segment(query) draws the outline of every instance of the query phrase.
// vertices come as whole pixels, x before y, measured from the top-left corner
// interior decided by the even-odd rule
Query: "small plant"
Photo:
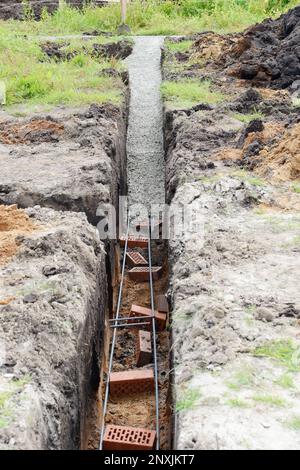
[[[171,107],[182,108],[188,108],[200,103],[214,104],[224,100],[225,96],[219,92],[212,89],[212,85],[210,81],[181,80],[179,81],[165,81],[161,87],[163,98],[173,106]]]
[[[33,21],[35,18],[35,14],[32,6],[31,5],[29,0],[22,0],[22,2],[23,16],[25,21]]]
[[[275,360],[285,366],[291,371],[295,372],[300,371],[300,351],[299,347],[294,344],[290,339],[286,340],[278,340],[270,341],[261,346],[256,348],[253,353],[255,357],[267,357]]]
[[[261,113],[257,112],[250,114],[234,113],[233,116],[236,119],[244,123],[249,123],[254,120],[259,119],[263,119],[264,117],[265,116]]]
[[[300,416],[295,416],[286,422],[286,425],[291,429],[296,431],[300,431]]]
[[[264,395],[256,395],[252,397],[253,400],[258,403],[261,403],[275,407],[284,407],[286,406],[286,402],[282,398],[275,396],[263,394]]]
[[[183,392],[181,397],[177,402],[176,407],[176,411],[182,411],[194,408],[199,399],[201,395],[199,391],[196,389],[189,389],[184,394]]]
[[[227,386],[232,389],[235,390],[239,390],[243,388],[252,387],[255,383],[255,370],[250,367],[246,367],[236,372],[234,375],[232,380],[227,382]]]
[[[231,173],[232,178],[233,177],[238,178],[242,180],[247,182],[252,185],[255,186],[261,187],[265,185],[265,181],[257,177],[253,176],[246,171],[244,170],[236,170]]]
[[[296,183],[292,185],[292,190],[296,193],[300,194],[300,184]]]
[[[288,374],[282,374],[274,383],[286,389],[291,389],[295,388],[295,386],[293,378]]]
[[[230,406],[240,408],[247,408],[251,406],[248,402],[245,401],[238,398],[232,398],[227,401],[227,404]]]
[[[189,40],[186,40],[178,42],[173,42],[169,41],[167,44],[167,48],[172,52],[174,53],[179,52],[187,52],[191,47],[193,43],[193,41]]]

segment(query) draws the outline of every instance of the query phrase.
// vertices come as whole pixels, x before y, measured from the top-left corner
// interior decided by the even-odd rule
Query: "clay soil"
[[[18,244],[17,237],[32,233],[37,228],[27,215],[24,210],[18,209],[16,205],[11,206],[0,206],[0,266],[1,266],[8,262],[18,251]]]

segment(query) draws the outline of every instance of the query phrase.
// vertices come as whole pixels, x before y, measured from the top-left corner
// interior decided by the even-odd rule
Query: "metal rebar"
[[[129,327],[129,328],[137,326],[141,326],[148,325],[149,327],[150,322],[145,322],[143,323],[134,323],[122,324],[110,325],[111,328],[124,328]]]
[[[151,320],[153,318],[152,315],[150,316],[143,316],[137,317],[133,316],[127,317],[119,317],[119,319],[117,320],[114,318],[109,320],[109,322],[119,321],[118,322],[125,320],[143,320],[147,319]],[[155,316],[154,317],[155,319]]]
[[[151,242],[151,215],[149,215],[149,227],[148,250],[149,277],[150,285],[151,306],[152,314],[152,333],[153,349],[154,365],[155,387],[155,392],[156,424],[156,437],[157,435],[156,444],[156,450],[159,450],[160,446],[160,437],[159,414],[159,396],[158,373],[157,348],[156,345],[156,333],[155,314],[154,295],[153,288],[152,265]]]
[[[102,450],[105,426],[105,419],[109,394],[109,386],[111,371],[112,371],[114,351],[115,346],[117,329],[114,329],[110,355],[109,365],[106,384],[105,395],[102,414],[102,418],[100,438],[99,450]],[[124,278],[126,262],[126,257],[128,245],[129,229],[130,224],[129,219],[129,214],[127,214],[128,219],[127,222],[127,228],[125,245],[123,259],[121,276],[121,280],[119,288],[118,299],[115,320],[119,319],[121,303]]]

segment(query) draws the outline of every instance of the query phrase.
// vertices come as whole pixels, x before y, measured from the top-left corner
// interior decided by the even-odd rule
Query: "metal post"
[[[127,0],[121,0],[121,18],[122,24],[125,24],[126,22],[127,6]]]

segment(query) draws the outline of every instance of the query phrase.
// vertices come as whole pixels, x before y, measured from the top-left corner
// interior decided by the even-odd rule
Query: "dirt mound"
[[[16,144],[40,142],[55,142],[59,140],[59,136],[63,133],[64,129],[63,125],[51,120],[44,120],[36,119],[24,124],[0,124],[0,142],[6,144]]]
[[[194,43],[192,49],[193,51],[191,55],[198,59],[205,61],[214,61],[218,62],[221,58],[224,51],[234,46],[237,40],[240,35],[223,35],[212,32],[208,32],[200,35]]]
[[[230,74],[239,78],[251,81],[260,86],[269,86],[276,89],[288,88],[296,81],[300,79],[300,6],[290,11],[276,20],[267,20],[262,23],[249,28],[227,52],[224,56],[225,66],[230,66]]]
[[[35,226],[23,209],[18,209],[16,205],[11,206],[0,206],[0,266],[6,263],[18,250],[18,245],[16,239],[19,236],[31,233],[35,230]]]
[[[293,128],[287,130],[281,140],[277,143],[269,148],[267,147],[260,152],[258,156],[259,163],[256,170],[257,173],[263,176],[271,178],[275,181],[283,181],[294,180],[300,178],[300,124],[296,124]]]
[[[121,60],[125,59],[131,54],[133,49],[133,45],[131,41],[122,40],[122,41],[104,44],[93,44],[93,54],[96,58],[100,56],[109,59],[113,58]]]

